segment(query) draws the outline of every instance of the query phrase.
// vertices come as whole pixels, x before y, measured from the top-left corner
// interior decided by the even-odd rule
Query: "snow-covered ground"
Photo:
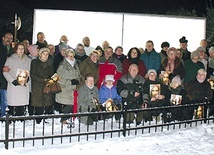
[[[187,155],[185,154],[192,155],[210,155],[214,154],[214,123],[208,124],[200,124],[197,126],[174,130],[167,130],[155,132],[140,134],[123,137],[121,134],[121,137],[113,136],[113,138],[99,139],[100,140],[89,139],[89,141],[80,141],[82,142],[73,141],[71,143],[64,141],[61,145],[60,140],[54,140],[54,145],[46,144],[43,146],[40,145],[23,147],[19,146],[14,148],[10,147],[8,151],[4,149],[4,145],[0,142],[0,155],[36,155],[51,154],[55,155],[66,154],[103,154],[128,155],[135,155],[144,154],[148,155],[163,154],[169,154],[174,155],[178,154]],[[26,129],[27,135],[32,135],[32,132],[30,122]],[[22,123],[18,123],[21,124],[16,127],[16,131],[21,133]],[[42,128],[42,124],[37,124],[36,129],[40,130]],[[4,126],[2,122],[0,125],[0,131],[4,130]],[[43,134],[39,130],[36,134]],[[52,130],[47,128],[45,131]],[[68,130],[65,126],[64,131]],[[0,136],[3,136],[1,132]],[[58,131],[57,127],[55,130]]]

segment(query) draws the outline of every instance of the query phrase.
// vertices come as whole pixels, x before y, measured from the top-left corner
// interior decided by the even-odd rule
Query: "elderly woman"
[[[65,57],[57,70],[57,73],[61,79],[58,81],[61,87],[62,91],[61,93],[56,94],[56,99],[55,97],[56,102],[60,104],[61,106],[61,112],[66,113],[70,113],[73,111],[74,97],[74,91],[79,83],[80,79],[80,72],[74,57],[75,56],[75,52],[71,49],[67,49],[65,52]],[[69,118],[63,117],[60,121],[64,124],[70,123],[66,120]]]
[[[167,86],[163,84],[162,83],[162,82],[158,80],[156,71],[154,69],[150,69],[147,74],[148,76],[148,80],[147,78],[143,86],[143,88],[144,94],[148,94],[149,98],[148,97],[148,101],[144,101],[144,103],[148,103],[148,104],[144,106],[149,108],[154,107],[161,107],[165,105],[168,105],[169,101],[169,91]],[[152,121],[152,116],[157,117],[158,120],[160,118],[158,117],[161,112],[162,111],[156,110],[152,111],[149,111],[145,113],[144,118],[145,116],[145,121]]]
[[[163,61],[160,68],[160,74],[161,72],[161,71],[165,71],[169,74],[169,78],[171,79],[176,76],[180,76],[181,79],[183,79],[185,74],[185,69],[183,63],[182,63],[180,58],[178,58],[176,54],[177,52],[176,48],[172,47],[170,47],[167,51],[167,56]],[[160,80],[161,79],[164,77],[161,73],[159,76]]]
[[[54,72],[52,61],[49,59],[48,59],[50,51],[48,48],[41,48],[39,51],[39,55],[38,59],[32,60],[30,73],[32,81],[31,103],[31,104],[34,108],[34,114],[39,115],[41,115],[45,113],[52,113],[53,108],[52,107],[53,95],[51,94],[45,94],[43,93],[43,89],[45,86],[47,79],[49,79],[53,76]],[[41,123],[41,119],[36,119],[37,123]]]
[[[99,94],[98,89],[94,84],[94,75],[90,73],[85,76],[85,84],[80,87],[78,91],[78,101],[79,109],[78,107],[79,112],[92,112],[96,111],[96,105],[98,101],[99,104]],[[87,125],[93,125],[93,121],[96,120],[96,119],[91,116],[85,116],[80,118],[80,122]],[[95,102],[95,98],[97,102]]]
[[[82,86],[85,82],[85,78],[84,78],[88,73],[92,73],[94,76],[94,81],[96,86],[97,86],[98,78],[98,66],[99,52],[95,50],[93,50],[89,55],[89,57],[81,63],[79,67],[81,76],[80,83],[78,86],[78,87]]]
[[[15,53],[10,56],[12,57],[7,58],[5,65],[9,67],[11,71],[7,72],[2,72],[5,77],[8,83],[7,90],[7,99],[9,110],[9,114],[16,116],[20,116],[25,114],[25,106],[29,105],[29,95],[30,91],[29,82],[29,73],[31,60],[28,56],[24,54],[24,44],[22,43],[17,43],[14,49]],[[26,73],[28,74],[23,74]]]

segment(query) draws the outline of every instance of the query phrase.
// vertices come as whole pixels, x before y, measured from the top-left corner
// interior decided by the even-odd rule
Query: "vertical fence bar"
[[[208,105],[209,103],[207,98],[205,98],[205,102],[204,109],[203,108],[204,112],[203,110],[204,116],[205,120],[204,118],[204,123],[207,123],[208,117],[210,115],[207,115]]]
[[[125,102],[123,107],[125,108],[122,109],[123,115],[123,136],[126,137],[126,124],[127,110],[127,103]]]
[[[5,130],[5,149],[8,149],[9,147],[9,110],[10,109],[6,108],[6,117]]]

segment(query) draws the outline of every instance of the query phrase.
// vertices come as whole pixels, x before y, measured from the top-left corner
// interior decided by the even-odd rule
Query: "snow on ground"
[[[29,147],[21,147],[9,148],[9,150],[4,150],[4,145],[0,142],[0,155],[38,155],[49,154],[54,155],[79,154],[84,154],[115,155],[139,155],[143,154],[150,155],[157,155],[155,154],[164,155],[164,154],[171,155],[210,155],[214,154],[214,124],[212,123],[208,125],[204,124],[194,127],[185,129],[171,130],[162,132],[150,133],[134,136],[108,138],[103,140],[90,140],[86,142],[82,142],[62,143],[64,144],[56,143],[53,145],[49,145]],[[29,130],[28,132],[33,132]]]

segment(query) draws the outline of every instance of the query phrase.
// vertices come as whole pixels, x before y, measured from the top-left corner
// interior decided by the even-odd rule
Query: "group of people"
[[[9,33],[5,33],[0,44],[0,73],[1,117],[5,116],[5,108],[9,107],[9,114],[15,116],[21,116],[26,114],[26,110],[30,115],[53,114],[56,109],[59,113],[88,112],[107,110],[112,106],[116,107],[110,109],[119,110],[122,108],[133,109],[137,109],[175,105],[179,105],[204,102],[206,100],[213,101],[213,91],[210,84],[207,79],[212,79],[214,75],[214,47],[207,48],[207,42],[204,38],[199,46],[194,52],[189,52],[187,48],[188,41],[184,36],[179,40],[180,44],[180,49],[172,48],[168,42],[164,42],[160,45],[162,49],[159,54],[154,48],[154,43],[150,40],[146,41],[145,51],[136,47],[132,47],[128,52],[127,57],[123,52],[123,47],[119,46],[113,49],[107,41],[104,41],[102,45],[95,48],[91,47],[89,37],[84,37],[82,43],[77,44],[75,48],[68,46],[68,37],[62,34],[59,44],[55,46],[46,42],[44,33],[40,32],[37,35],[37,43],[30,45],[26,40],[17,43],[12,47],[13,34]],[[194,108],[163,111],[157,110],[153,111],[130,113],[125,118],[128,123],[133,123],[134,119],[137,125],[141,124],[142,120],[148,121],[152,121],[153,117],[158,117],[162,112],[165,120],[175,119],[180,121],[193,118]],[[48,80],[53,80],[55,73],[59,77],[58,82],[61,88],[61,92],[54,94],[45,94],[43,90]],[[88,117],[81,117],[80,122],[84,124],[92,125],[98,118]],[[65,124],[69,123],[68,118],[64,116],[60,121]],[[79,107],[74,106],[76,98]],[[42,119],[36,119],[37,123],[41,123]],[[119,120],[120,116],[116,115],[114,119]]]

